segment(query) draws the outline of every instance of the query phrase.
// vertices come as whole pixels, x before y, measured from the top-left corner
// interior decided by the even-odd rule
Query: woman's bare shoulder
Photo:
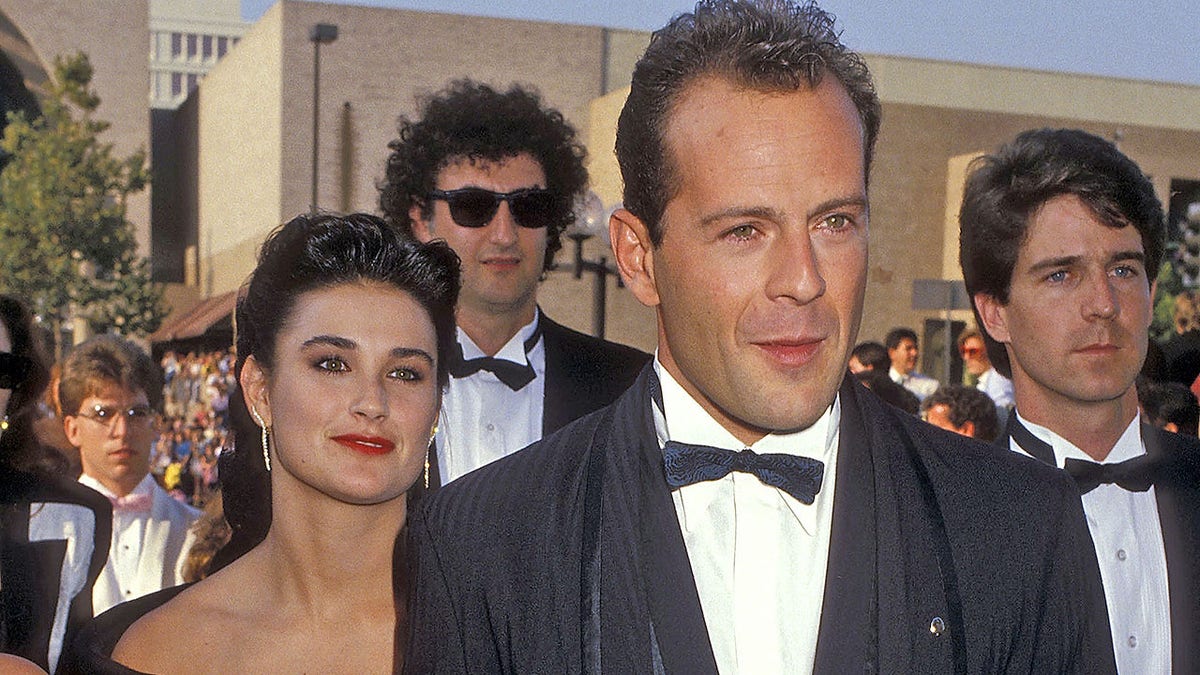
[[[235,634],[247,621],[244,598],[246,586],[239,584],[244,575],[232,565],[225,570],[199,582],[134,622],[123,635],[112,653],[113,660],[135,670],[146,672],[202,672],[216,667],[220,661],[219,652],[228,645],[228,635]]]

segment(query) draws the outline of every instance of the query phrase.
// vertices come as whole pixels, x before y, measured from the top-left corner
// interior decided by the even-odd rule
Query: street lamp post
[[[319,150],[319,98],[320,76],[320,45],[333,43],[338,37],[338,25],[318,23],[310,27],[309,38],[314,46],[313,117],[312,174],[310,212],[315,214],[318,209],[318,172]]]
[[[585,271],[594,274],[593,297],[593,336],[604,338],[606,323],[607,277],[616,276],[618,285],[622,285],[619,271],[602,256],[594,261],[583,257],[583,243],[594,236],[607,236],[607,222],[603,205],[598,195],[589,191],[579,202],[576,207],[576,221],[564,232],[574,243],[574,255],[573,274],[576,279],[581,279]]]

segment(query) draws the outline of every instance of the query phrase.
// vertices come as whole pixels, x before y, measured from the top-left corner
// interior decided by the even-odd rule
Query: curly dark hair
[[[999,429],[998,411],[994,401],[984,392],[976,388],[954,384],[941,386],[932,394],[924,399],[921,404],[923,414],[935,405],[943,405],[947,406],[950,422],[959,429],[969,422],[974,424],[974,438],[990,442],[995,439]]]
[[[827,74],[835,78],[846,90],[858,111],[864,134],[864,170],[868,177],[881,118],[881,107],[866,64],[858,54],[844,47],[834,26],[835,18],[811,2],[801,5],[785,0],[702,0],[692,12],[676,16],[667,26],[655,32],[633,75],[630,93],[618,120],[616,152],[624,181],[624,206],[647,225],[652,242],[657,246],[662,240],[660,219],[679,181],[663,139],[669,115],[686,88],[702,76],[719,76],[744,87],[770,92],[816,88]]]
[[[587,188],[588,174],[584,164],[586,149],[577,139],[576,131],[557,110],[544,106],[538,92],[515,84],[502,93],[485,84],[466,79],[452,81],[444,90],[419,100],[419,119],[400,117],[399,138],[390,141],[385,180],[379,185],[381,210],[389,222],[411,233],[413,225],[409,210],[416,205],[426,219],[432,214],[433,203],[427,196],[435,189],[438,172],[457,160],[497,162],[526,153],[537,161],[545,174],[548,189],[559,198],[556,216],[546,232],[547,241],[544,270],[552,270],[554,254],[560,249],[562,231],[575,221],[574,202]]]
[[[1003,305],[1008,303],[1014,267],[1031,218],[1044,203],[1060,195],[1076,195],[1103,224],[1116,229],[1132,225],[1142,237],[1148,285],[1154,283],[1165,245],[1166,223],[1162,206],[1147,175],[1111,142],[1078,129],[1038,129],[1024,132],[992,154],[974,160],[966,182],[960,214],[960,263],[969,297],[982,292]],[[1003,375],[1011,378],[1011,367],[1005,347],[985,334],[985,342],[992,365]],[[984,326],[976,310],[976,324]]]

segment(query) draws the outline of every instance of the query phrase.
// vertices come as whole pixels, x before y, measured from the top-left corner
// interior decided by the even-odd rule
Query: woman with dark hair
[[[107,557],[112,517],[107,499],[72,480],[66,471],[66,459],[38,443],[33,429],[37,407],[49,380],[48,370],[33,334],[31,314],[19,300],[0,295],[0,651],[18,655],[54,672],[63,647],[92,616],[92,587]]]
[[[123,604],[96,620],[84,636],[82,668],[90,672],[392,672],[400,669],[407,635],[403,579],[395,579],[393,570],[405,568],[400,542],[407,509],[406,490],[420,479],[448,373],[446,357],[454,340],[454,307],[459,286],[457,257],[442,243],[421,244],[372,215],[299,216],[268,237],[237,309],[237,376],[253,425],[249,442],[242,428],[236,442],[241,468],[255,456],[258,475],[269,479],[269,523],[262,541],[200,582]],[[233,524],[237,509],[256,503],[227,492],[226,510]]]

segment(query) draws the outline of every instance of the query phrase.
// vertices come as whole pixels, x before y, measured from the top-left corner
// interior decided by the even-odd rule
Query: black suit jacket
[[[1160,456],[1163,466],[1154,486],[1166,557],[1171,621],[1172,673],[1200,673],[1200,440],[1142,424],[1142,436],[1148,454]],[[1006,449],[1012,447],[1007,433],[996,441]]]
[[[561,325],[541,314],[546,366],[543,405],[543,435],[550,434],[576,419],[610,404],[629,387],[651,356],[637,349],[583,334]],[[441,480],[436,445],[431,443],[429,458],[429,484],[431,489],[441,485]]]
[[[716,673],[716,668],[688,557],[665,480],[647,394],[648,369],[616,403],[513,455],[478,470],[443,488],[410,516],[416,563],[410,608],[412,639],[406,661],[407,672]],[[1110,672],[1114,670],[1098,569],[1077,494],[1068,477],[1033,461],[943,432],[890,408],[849,379],[841,387],[842,413],[830,559],[816,658],[818,672]],[[929,630],[937,618],[947,628],[938,635]]]

